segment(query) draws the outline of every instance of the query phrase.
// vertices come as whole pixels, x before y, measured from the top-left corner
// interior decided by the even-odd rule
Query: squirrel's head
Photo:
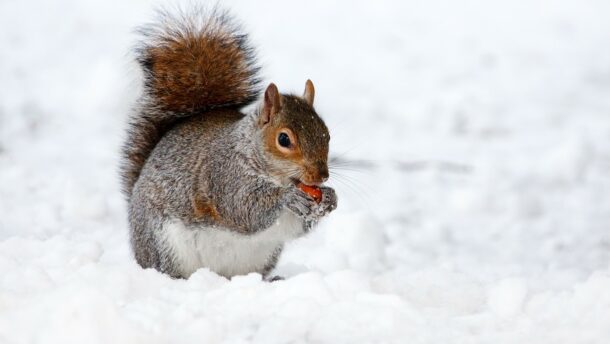
[[[327,162],[330,136],[326,125],[313,108],[315,90],[312,82],[307,80],[303,96],[285,95],[280,94],[276,86],[272,83],[267,87],[259,114],[258,123],[262,133],[264,149],[270,175],[283,184],[299,181],[308,185],[320,185],[328,179],[329,175]]]

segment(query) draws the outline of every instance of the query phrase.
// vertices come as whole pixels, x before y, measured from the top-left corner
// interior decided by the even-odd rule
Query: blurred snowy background
[[[0,343],[303,343],[307,342],[466,343],[610,343],[610,1],[568,1],[278,1],[221,1],[241,19],[259,48],[265,79],[277,83],[282,91],[301,92],[307,77],[315,81],[317,108],[332,129],[332,153],[350,164],[331,179],[340,196],[339,208],[310,236],[290,245],[277,268],[288,280],[269,284],[252,274],[229,281],[202,269],[187,280],[173,280],[154,271],[139,269],[128,248],[125,205],[118,185],[117,160],[128,110],[138,93],[139,75],[129,50],[136,38],[132,28],[152,18],[154,3],[147,1],[28,1],[0,0],[0,337]]]

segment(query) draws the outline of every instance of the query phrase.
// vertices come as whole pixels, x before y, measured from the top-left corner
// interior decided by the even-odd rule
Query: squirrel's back
[[[218,10],[190,9],[189,14],[160,12],[158,22],[142,27],[139,31],[143,38],[136,50],[137,60],[143,71],[144,79],[143,93],[137,107],[131,117],[127,139],[123,147],[122,170],[123,192],[129,197],[144,165],[152,151],[167,131],[180,121],[193,116],[200,116],[213,109],[222,108],[241,108],[253,102],[258,97],[259,89],[258,67],[255,62],[254,53],[246,36],[228,13]]]

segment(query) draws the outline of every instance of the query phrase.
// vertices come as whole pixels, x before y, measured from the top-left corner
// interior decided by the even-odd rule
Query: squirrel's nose
[[[329,173],[328,168],[325,164],[322,166],[320,166],[319,173],[320,179],[321,177],[322,182],[326,182],[329,178]]]
[[[329,172],[328,168],[326,164],[322,162],[317,163],[312,165],[307,169],[302,182],[309,185],[316,185],[318,186],[325,182],[329,179]]]

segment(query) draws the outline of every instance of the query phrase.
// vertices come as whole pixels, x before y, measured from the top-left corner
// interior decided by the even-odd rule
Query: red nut
[[[322,193],[320,188],[315,186],[310,186],[302,183],[298,183],[297,186],[300,189],[311,197],[318,203],[320,203],[322,199]]]

